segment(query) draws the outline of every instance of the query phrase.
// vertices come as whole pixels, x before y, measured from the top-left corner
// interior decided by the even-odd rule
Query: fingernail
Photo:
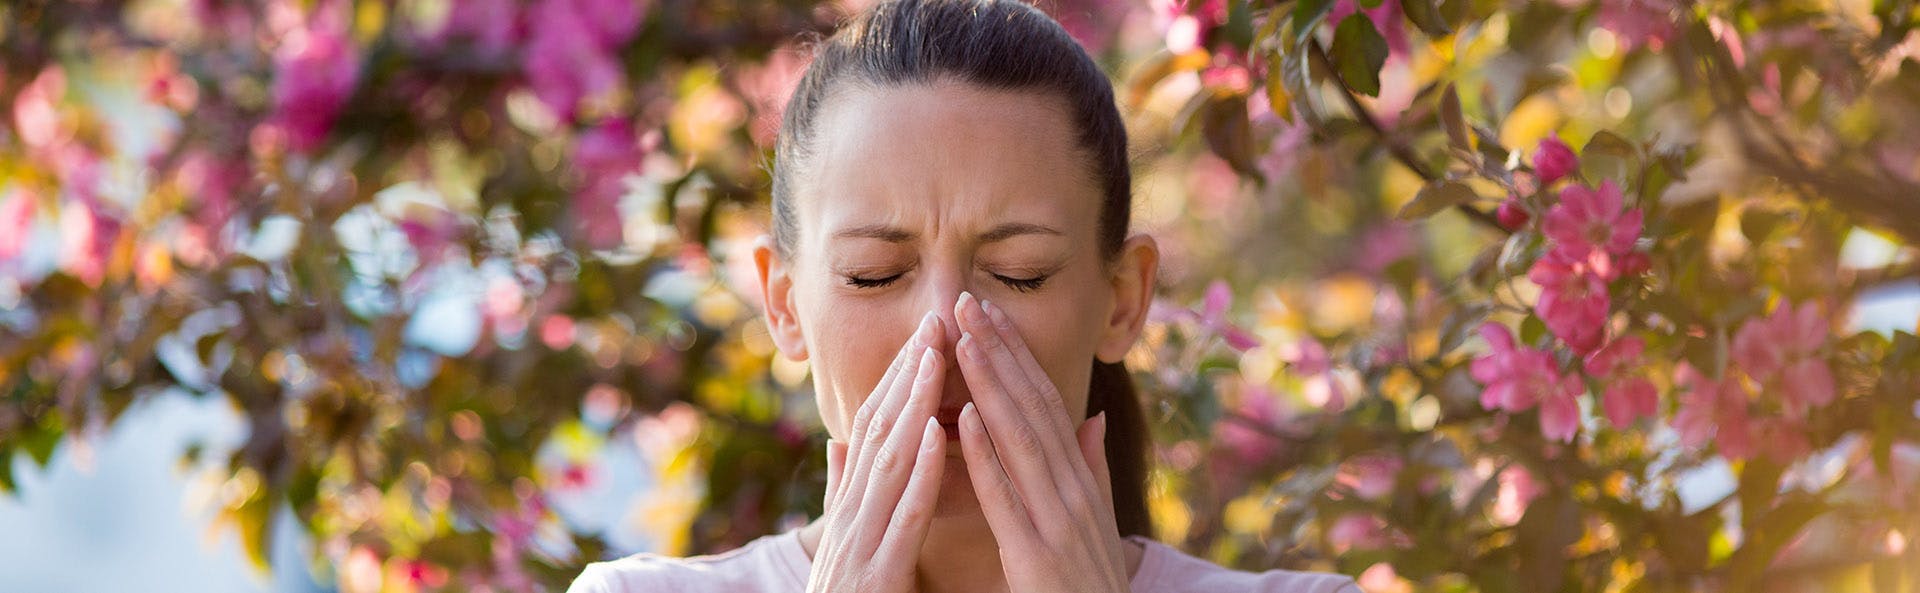
[[[956,349],[959,350],[961,355],[976,360],[979,358],[976,341],[971,333],[963,331],[960,339],[956,345]]]
[[[932,379],[935,375],[937,365],[939,361],[939,354],[937,349],[929,347],[924,350],[921,358],[920,365],[916,373],[919,381],[924,382]]]
[[[937,317],[931,310],[924,314],[918,326],[914,335],[915,344],[924,344],[928,342],[926,338],[929,328]]]
[[[973,402],[969,401],[964,406],[959,417],[962,425],[965,425],[967,420],[970,416],[974,416],[978,413],[975,408]]]
[[[1096,429],[1103,442],[1107,432],[1107,420],[1105,410],[1095,416],[1095,421],[1098,423]]]
[[[968,315],[967,310],[971,309],[970,304],[977,299],[967,291],[962,291],[956,301],[956,319],[960,319],[964,315]]]
[[[997,306],[993,305],[990,301],[982,300],[981,303],[982,308],[996,327],[1004,329],[1010,325],[1005,315]]]
[[[923,436],[923,450],[932,450],[941,439],[944,433],[934,417],[929,417],[926,423],[926,427]]]

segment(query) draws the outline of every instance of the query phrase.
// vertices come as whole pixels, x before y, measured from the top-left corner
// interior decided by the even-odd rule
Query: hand
[[[1114,513],[1108,467],[1104,450],[1105,412],[1075,430],[1057,388],[1046,375],[1006,315],[997,308],[964,292],[954,307],[963,335],[956,349],[960,369],[973,398],[959,418],[960,440],[973,488],[996,539],[1009,589],[1022,592],[1129,591],[1130,579]]]
[[[824,511],[826,527],[813,560],[807,590],[814,592],[870,592],[907,591],[912,585],[917,554],[925,541],[943,475],[946,435],[934,418],[939,403],[943,372],[942,356],[935,346],[945,332],[938,317],[929,313],[859,410],[849,428],[849,441],[828,442],[828,480]]]

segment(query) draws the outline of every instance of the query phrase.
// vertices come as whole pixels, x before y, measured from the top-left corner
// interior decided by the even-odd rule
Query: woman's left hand
[[[1130,591],[1125,554],[1114,514],[1104,443],[1105,413],[1085,421],[1076,432],[1061,396],[1003,311],[964,292],[954,311],[963,332],[956,358],[973,399],[959,419],[960,440],[974,490],[996,539],[1009,590],[1023,592]]]

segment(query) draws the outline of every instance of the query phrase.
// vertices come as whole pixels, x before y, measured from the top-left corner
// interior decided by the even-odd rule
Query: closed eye
[[[1021,292],[1031,292],[1039,289],[1050,276],[1045,275],[1029,278],[1014,278],[996,274],[992,274],[996,279]]]
[[[900,273],[889,276],[874,278],[854,276],[849,275],[845,277],[848,285],[854,286],[858,288],[874,288],[883,287],[891,284],[904,275],[904,273]]]

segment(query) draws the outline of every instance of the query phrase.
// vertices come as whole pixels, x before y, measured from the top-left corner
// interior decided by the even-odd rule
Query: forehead
[[[851,84],[830,98],[815,129],[815,144],[799,210],[818,222],[808,234],[846,223],[866,222],[928,209],[941,211],[946,222],[958,224],[990,224],[1007,220],[1054,221],[1070,233],[1093,232],[1100,194],[1063,100],[1047,93],[985,89],[952,80],[927,84],[874,87]]]

